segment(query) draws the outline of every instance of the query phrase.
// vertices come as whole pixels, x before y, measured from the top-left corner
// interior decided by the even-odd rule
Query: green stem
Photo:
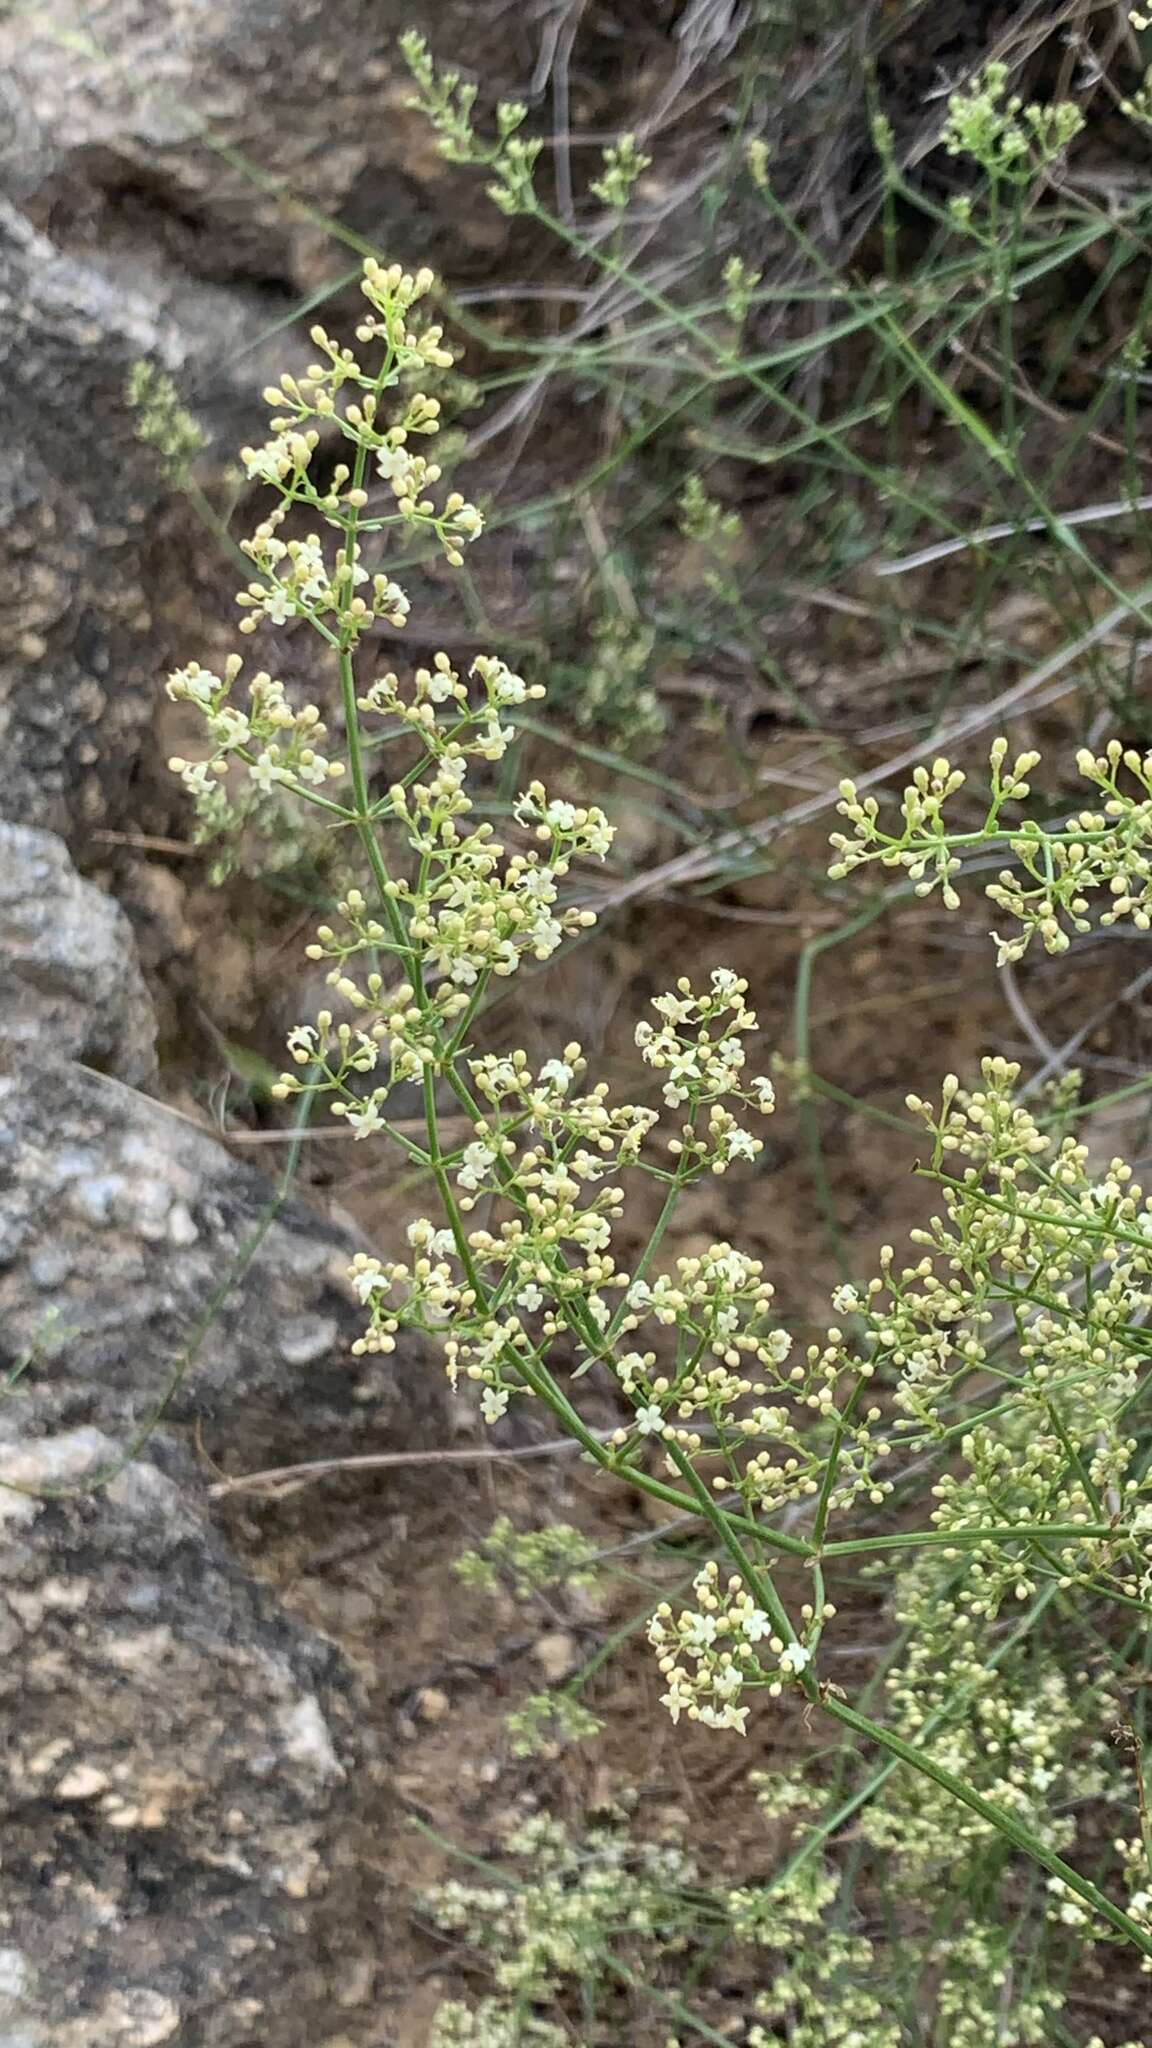
[[[820,1702],[825,1712],[851,1730],[886,1749],[891,1756],[933,1781],[1043,1868],[1063,1882],[1092,1912],[1107,1920],[1111,1926],[1144,1955],[1152,1958],[1152,1934],[1047,1846],[1030,1828],[939,1764],[931,1756],[837,1698],[828,1687],[821,1692]]]

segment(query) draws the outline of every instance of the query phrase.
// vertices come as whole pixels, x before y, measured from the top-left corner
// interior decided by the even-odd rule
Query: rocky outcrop
[[[21,2048],[149,2048],[168,2041],[199,2048],[304,2048],[335,2037],[341,1992],[358,1970],[364,1997],[373,1983],[376,1942],[357,1869],[364,1821],[379,1801],[380,1768],[358,1728],[363,1709],[345,1663],[330,1643],[289,1623],[212,1530],[197,1473],[168,1440],[126,1465],[124,1442],[87,1427],[40,1435],[15,1400],[0,1411],[0,1468],[7,1482],[47,1491],[47,1499],[8,1490],[0,1495],[0,1708],[5,1730],[0,1788],[5,1873],[0,1918],[0,2041]],[[339,1967],[331,1956],[341,1926]]]
[[[3,2048],[308,2048],[377,2042],[372,2002],[388,1946],[368,1894],[386,1785],[354,1674],[331,1642],[291,1621],[227,1543],[209,1504],[210,1459],[246,1467],[343,1446],[399,1448],[443,1431],[441,1379],[415,1356],[367,1376],[347,1352],[358,1321],[344,1276],[354,1239],[235,1160],[207,1133],[123,1080],[146,1071],[152,1042],[145,997],[125,920],[45,833],[0,832],[0,942],[7,953],[0,1026],[0,1234],[0,2026]],[[104,1073],[61,1054],[104,1059]]]
[[[182,352],[173,330],[99,276],[63,257],[18,214],[0,204],[0,706],[0,816],[76,833],[103,820],[122,800],[155,698],[157,657],[141,564],[151,525],[167,488],[154,454],[139,443],[124,392],[131,365],[145,356],[174,368]]]
[[[158,10],[149,0],[50,0],[0,29],[0,60],[10,118],[0,134],[0,185],[57,240],[100,250],[101,262],[117,264],[133,243],[162,248],[187,273],[218,284],[261,279],[291,290],[320,264],[327,280],[342,266],[322,218],[336,216],[405,261],[429,260],[428,238],[450,229],[457,249],[476,230],[484,247],[502,246],[508,232],[492,209],[480,208],[472,230],[458,201],[460,187],[439,156],[424,122],[407,107],[412,85],[397,40],[421,13],[403,0],[179,0]],[[535,57],[512,10],[474,0],[442,0],[424,24],[443,55],[462,54],[495,93],[523,87]]]
[[[100,1075],[63,1062],[0,1077],[0,1360],[44,1352],[46,1373],[66,1398],[69,1422],[131,1429],[164,1397],[168,1422],[196,1424],[211,1456],[230,1463],[272,1462],[315,1451],[403,1442],[437,1427],[440,1377],[417,1358],[355,1361],[348,1350],[363,1321],[344,1276],[357,1242],[348,1230],[290,1197],[274,1211],[275,1189],[259,1172],[231,1158],[211,1136],[174,1111]]]
[[[137,1087],[146,1085],[156,1077],[154,1012],[137,961],[129,922],[114,900],[81,880],[60,840],[53,835],[0,821],[0,1039],[13,1063],[76,1060],[104,1070]]]

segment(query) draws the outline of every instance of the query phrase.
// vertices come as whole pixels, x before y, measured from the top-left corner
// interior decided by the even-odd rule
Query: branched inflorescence
[[[968,831],[954,831],[944,817],[945,806],[966,783],[966,775],[943,757],[917,769],[901,800],[902,831],[885,830],[877,798],[860,795],[852,780],[841,782],[839,810],[852,829],[831,836],[837,859],[829,871],[835,879],[870,865],[906,872],[920,897],[938,889],[946,909],[957,909],[965,854],[1011,853],[1015,866],[1001,870],[985,888],[986,896],[1020,927],[1004,937],[994,932],[1000,964],[1021,960],[1035,936],[1050,955],[1065,952],[1075,934],[1091,931],[1094,899],[1102,899],[1095,920],[1103,929],[1128,919],[1139,932],[1152,929],[1152,756],[1111,741],[1102,756],[1083,748],[1076,759],[1081,775],[1099,791],[1103,803],[1048,828],[1028,819],[1017,826],[1003,822],[1003,809],[1030,796],[1029,777],[1041,758],[1034,752],[1021,754],[1009,768],[1007,741],[997,738],[990,754],[990,800],[983,818]]]
[[[1120,1161],[1097,1171],[1083,1146],[1022,1100],[1017,1068],[992,1058],[974,1091],[947,1080],[938,1110],[911,1100],[930,1135],[939,1206],[904,1265],[887,1249],[872,1280],[837,1288],[827,1331],[802,1347],[781,1324],[761,1262],[725,1240],[662,1263],[661,1245],[681,1194],[694,1183],[755,1162],[774,1090],[746,1068],[755,1021],[743,979],[722,968],[661,995],[635,1032],[642,1100],[618,1100],[575,1040],[542,1061],[475,1043],[490,990],[595,922],[572,892],[577,864],[609,855],[613,831],[598,806],[558,800],[530,781],[501,832],[476,810],[483,778],[514,742],[520,708],[542,693],[489,654],[461,675],[442,652],[406,682],[376,660],[380,629],[403,626],[409,599],[385,566],[389,535],[426,536],[455,567],[482,517],[411,444],[438,432],[438,402],[400,384],[452,362],[439,326],[416,311],[433,279],[367,263],[358,341],[378,351],[374,368],[315,328],[316,363],[270,392],[272,437],[243,460],[277,502],[243,547],[254,572],[238,598],[243,633],[303,620],[332,655],[343,739],[333,752],[320,710],[262,671],[241,692],[238,654],[214,674],[191,662],[169,679],[169,693],[203,715],[204,754],[174,763],[211,834],[286,796],[309,805],[361,868],[309,948],[331,989],[328,1006],[293,1031],[278,1096],[322,1100],[358,1140],[388,1135],[435,1186],[436,1212],[410,1222],[404,1258],[356,1255],[351,1280],[366,1313],[360,1353],[389,1353],[406,1327],[439,1345],[449,1377],[473,1383],[490,1425],[521,1399],[541,1403],[598,1465],[699,1520],[712,1547],[686,1606],[658,1605],[648,1626],[671,1714],[743,1731],[755,1696],[791,1692],[914,1763],[920,1805],[959,1800],[974,1840],[1000,1836],[1046,1868],[1062,1911],[1089,1910],[1152,1954],[1152,1935],[1060,1860],[1069,1830],[1043,1819],[1050,1751],[1045,1716],[1061,1703],[1043,1687],[1030,1724],[1016,1700],[983,1703],[960,1742],[935,1738],[939,1715],[928,1672],[909,1658],[888,1699],[908,1741],[851,1709],[820,1667],[822,1635],[837,1613],[824,1582],[839,1557],[868,1553],[874,1539],[836,1534],[845,1517],[913,1500],[916,1474],[931,1470],[932,1519],[879,1542],[923,1554],[900,1581],[908,1625],[939,1649],[930,1621],[947,1607],[951,1666],[979,1694],[985,1635],[1004,1605],[1086,1589],[1143,1609],[1152,1594],[1146,1555],[1152,1500],[1130,1411],[1148,1352],[1152,1210]],[[835,875],[875,862],[956,903],[966,849],[1001,842],[1010,861],[989,892],[1019,927],[1001,953],[1017,959],[1033,934],[1057,951],[1105,895],[1104,919],[1152,920],[1152,761],[1112,746],[1079,764],[1103,801],[1058,827],[1001,824],[1002,808],[1025,800],[1034,759],[995,743],[987,814],[973,831],[953,833],[942,814],[964,780],[945,760],[917,772],[904,796],[902,831],[885,832],[876,801],[843,784]],[[644,1249],[619,1251],[631,1178],[654,1180],[664,1203]],[[619,1425],[594,1431],[580,1406],[588,1374],[615,1399]],[[397,1089],[419,1091],[423,1137],[395,1113]],[[903,1844],[922,1818],[912,1798]]]

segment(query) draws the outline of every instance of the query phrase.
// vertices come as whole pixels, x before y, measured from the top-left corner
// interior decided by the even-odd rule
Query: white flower
[[[517,1306],[531,1312],[538,1310],[543,1305],[544,1297],[540,1289],[535,1282],[530,1282],[516,1294],[515,1301]]]
[[[216,713],[209,718],[209,728],[213,736],[224,746],[238,747],[247,744],[251,737],[250,721],[246,715],[226,704]]]
[[[626,1392],[630,1392],[637,1379],[644,1374],[644,1359],[638,1352],[632,1351],[621,1356],[616,1363],[616,1373],[621,1385]]]
[[[270,752],[265,749],[249,767],[249,777],[256,787],[266,794],[270,792],[277,783],[285,780],[285,772],[273,758]]]
[[[167,679],[166,694],[174,700],[187,700],[205,706],[209,704],[213,695],[222,688],[221,679],[211,672],[200,668],[197,663],[190,663],[185,668],[172,672]]]
[[[495,1149],[477,1140],[466,1147],[456,1176],[458,1185],[470,1191],[477,1190],[496,1157]]]
[[[489,1424],[494,1424],[503,1416],[509,1406],[509,1393],[505,1388],[484,1388],[481,1398],[481,1413],[484,1421]]]
[[[366,1305],[376,1291],[386,1291],[389,1284],[378,1262],[366,1259],[363,1265],[354,1266],[349,1271],[350,1284],[359,1301]]]
[[[854,1285],[844,1284],[834,1290],[831,1297],[832,1306],[838,1313],[847,1314],[855,1312],[860,1306],[860,1295]]]
[[[772,1081],[764,1077],[757,1077],[751,1081],[750,1088],[759,1110],[764,1114],[770,1114],[775,1106],[775,1091]]]
[[[701,1710],[701,1719],[720,1729],[731,1728],[743,1735],[746,1731],[748,1707],[737,1707],[729,1701],[719,1712],[705,1708]]]
[[[726,1158],[730,1161],[737,1158],[754,1160],[762,1148],[761,1143],[748,1132],[739,1127],[735,1127],[726,1134],[724,1142]]]
[[[297,1064],[306,1064],[318,1042],[318,1035],[314,1027],[302,1024],[295,1027],[289,1032],[286,1042],[288,1053]]]
[[[755,1642],[760,1640],[771,1632],[771,1622],[769,1616],[761,1609],[755,1607],[741,1614],[740,1623],[742,1633],[749,1642]]]
[[[241,450],[241,457],[247,476],[253,479],[259,479],[271,484],[277,484],[294,465],[292,452],[286,439],[278,437],[257,448],[248,447]]]
[[[609,851],[615,836],[615,828],[611,826],[601,811],[595,809],[590,812],[589,818],[583,830],[583,846],[591,854],[603,859]]]
[[[274,624],[284,624],[295,615],[296,606],[292,594],[281,585],[266,590],[261,602],[261,607],[268,619]]]
[[[715,1642],[718,1631],[717,1619],[713,1615],[697,1614],[690,1617],[682,1628],[681,1640],[683,1648],[693,1655],[700,1655]]]
[[[607,1216],[588,1216],[584,1213],[579,1220],[579,1230],[572,1232],[577,1241],[593,1250],[604,1251],[611,1241],[611,1226]]]
[[[376,598],[376,607],[379,615],[388,623],[398,627],[403,626],[410,611],[410,599],[401,587],[390,579]]]
[[[634,1422],[642,1435],[661,1435],[664,1427],[664,1419],[660,1408],[653,1403],[637,1409]]]
[[[386,1121],[382,1114],[378,1100],[374,1097],[370,1097],[361,1108],[350,1108],[346,1111],[345,1120],[348,1127],[352,1129],[354,1138],[358,1140],[377,1133],[386,1128]]]
[[[561,800],[552,800],[545,807],[543,815],[546,824],[560,831],[571,831],[576,823],[576,807],[569,802]]]
[[[563,931],[558,921],[549,917],[540,917],[535,920],[528,935],[534,956],[540,960],[548,959],[563,940]]]
[[[376,456],[377,471],[384,480],[392,482],[405,477],[411,466],[411,458],[403,446],[396,447],[386,446],[378,450]]]
[[[799,1643],[790,1643],[780,1652],[779,1663],[780,1668],[792,1675],[798,1675],[811,1663],[811,1651]]]

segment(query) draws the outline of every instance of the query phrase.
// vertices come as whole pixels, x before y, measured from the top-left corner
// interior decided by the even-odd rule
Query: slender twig
[[[513,1461],[577,1453],[585,1448],[571,1436],[525,1446],[499,1447],[436,1448],[403,1452],[370,1453],[314,1460],[225,1478],[209,1487],[209,1498],[222,1498],[236,1494],[275,1490],[283,1494],[313,1482],[336,1475],[436,1464],[476,1464]],[[593,1432],[601,1442],[608,1439],[612,1431]]]

